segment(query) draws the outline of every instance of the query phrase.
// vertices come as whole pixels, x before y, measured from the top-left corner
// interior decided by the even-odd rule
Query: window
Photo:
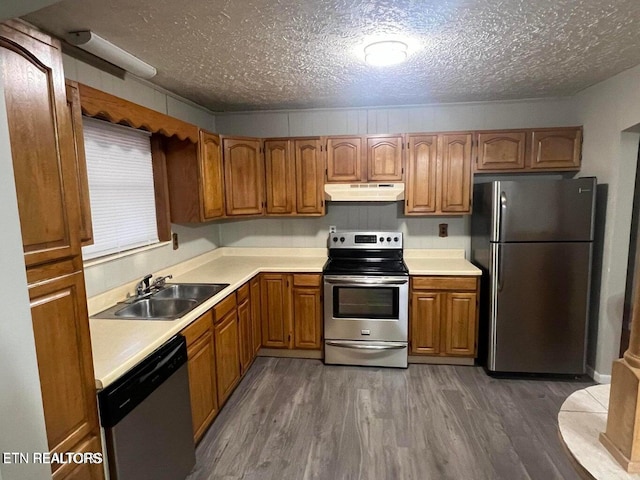
[[[83,258],[87,260],[159,242],[158,238],[150,140],[150,134],[136,129],[125,127],[94,119],[83,117],[84,138],[94,243],[82,248]]]

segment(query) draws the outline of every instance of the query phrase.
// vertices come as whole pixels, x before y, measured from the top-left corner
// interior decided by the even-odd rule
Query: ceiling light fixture
[[[407,44],[399,41],[380,41],[367,45],[364,50],[365,54],[365,61],[369,64],[375,66],[386,66],[401,63],[407,59]]]
[[[67,41],[72,44],[139,77],[147,79],[151,78],[157,74],[156,68],[146,63],[129,53],[90,31],[78,31],[67,34]]]

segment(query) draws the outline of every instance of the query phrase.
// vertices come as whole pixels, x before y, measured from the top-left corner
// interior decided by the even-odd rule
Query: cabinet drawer
[[[319,274],[294,274],[293,278],[293,282],[294,286],[320,286],[321,284],[322,276]]]
[[[192,323],[181,331],[182,335],[186,338],[187,346],[191,346],[197,339],[212,327],[213,323],[213,316],[211,310],[197,319]]]
[[[412,288],[415,290],[446,290],[465,291],[463,290],[475,291],[477,287],[477,279],[474,275],[467,277],[412,277]]]
[[[236,293],[234,292],[214,307],[214,322],[217,323],[222,320],[224,316],[234,309],[236,308]]]
[[[248,298],[249,294],[249,283],[247,282],[237,290],[236,295],[237,293],[237,303],[241,303]]]

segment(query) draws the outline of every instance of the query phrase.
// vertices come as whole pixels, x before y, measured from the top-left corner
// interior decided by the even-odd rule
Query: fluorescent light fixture
[[[393,40],[395,41],[381,41],[370,44],[364,48],[365,56],[365,61],[369,64],[375,66],[386,66],[401,63],[407,59],[407,43]]]
[[[129,53],[104,39],[90,31],[79,31],[67,34],[67,41],[72,44],[82,49],[139,77],[147,79],[151,78],[157,74],[156,68],[146,63]]]

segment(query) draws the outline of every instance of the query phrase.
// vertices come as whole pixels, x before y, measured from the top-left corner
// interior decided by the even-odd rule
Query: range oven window
[[[333,318],[358,318],[381,319],[395,319],[399,318],[399,289],[396,287],[383,287],[351,286],[347,287],[337,286],[333,286]]]

